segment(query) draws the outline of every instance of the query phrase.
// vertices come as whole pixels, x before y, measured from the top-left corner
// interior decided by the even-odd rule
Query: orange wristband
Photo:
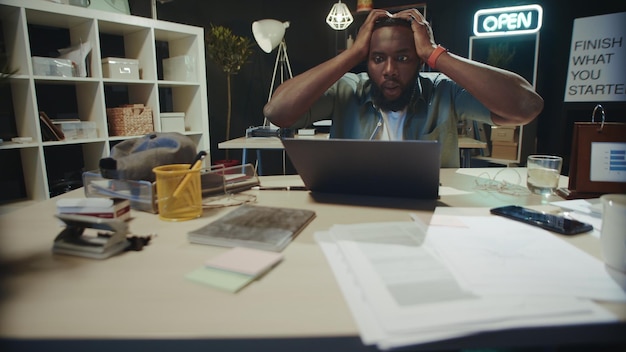
[[[438,45],[433,52],[432,52],[427,61],[428,66],[435,70],[436,67],[436,62],[440,55],[447,51],[447,49],[446,49],[440,45]]]

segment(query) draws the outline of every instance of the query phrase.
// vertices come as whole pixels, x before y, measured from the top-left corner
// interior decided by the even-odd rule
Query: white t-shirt
[[[382,125],[382,131],[378,134],[378,139],[383,140],[403,140],[403,127],[406,116],[407,108],[399,111],[380,111],[383,120]]]

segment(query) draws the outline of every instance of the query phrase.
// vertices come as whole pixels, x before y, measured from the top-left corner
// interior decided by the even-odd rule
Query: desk
[[[218,143],[218,149],[242,149],[242,164],[247,164],[247,149],[257,149],[257,160],[259,160],[257,167],[257,171],[259,175],[262,175],[262,171],[260,159],[260,150],[267,149],[280,150],[284,148],[282,143],[278,137],[254,137],[250,138],[245,137],[241,137]],[[485,148],[488,144],[468,137],[460,137],[458,142],[462,160],[461,165],[463,167],[470,167],[471,155],[471,149]],[[314,136],[302,136],[296,135],[295,138],[304,138],[327,139],[329,138],[329,134],[321,134],[319,133]]]
[[[169,350],[309,350],[314,346],[320,350],[353,351],[375,350],[362,345],[358,337],[359,333],[324,255],[312,237],[315,232],[329,229],[333,224],[409,220],[408,211],[416,212],[427,222],[433,211],[415,211],[421,202],[396,200],[393,207],[316,203],[307,191],[246,191],[257,196],[257,204],[312,209],[318,215],[283,252],[285,259],[268,274],[236,294],[227,293],[185,280],[184,275],[202,265],[203,261],[227,250],[223,248],[187,243],[187,233],[226,213],[229,209],[206,210],[201,218],[180,223],[161,221],[155,214],[133,211],[129,230],[138,235],[158,234],[141,252],[127,252],[103,261],[51,254],[52,241],[61,228],[54,216],[56,198],[82,197],[82,190],[76,190],[52,199],[33,204],[0,216],[1,234],[0,255],[4,262],[3,298],[0,309],[0,349],[33,348],[59,350],[63,344],[71,349],[87,351],[85,344],[97,340],[98,349]],[[482,334],[422,347],[429,349],[471,347],[525,346],[573,343],[626,343],[625,324],[515,330]],[[489,207],[508,204],[539,205],[542,198],[536,195],[518,196],[474,190],[474,177],[461,170],[486,171],[493,176],[500,168],[483,169],[441,169],[441,184],[473,193],[460,195],[442,195],[439,204],[454,207]],[[563,239],[595,256],[600,257],[599,240],[586,235]],[[300,184],[298,175],[261,177],[262,184],[268,186]],[[626,304],[605,304],[608,308],[626,320]],[[507,169],[506,172],[518,173],[525,181],[525,169]],[[343,199],[361,201],[358,196]]]
[[[249,149],[253,149],[257,150],[257,173],[262,176],[262,167],[260,151],[264,149],[269,150],[283,150],[284,147],[279,137],[251,137],[249,138],[244,136],[226,141],[218,144],[218,149],[242,149],[242,164],[247,164],[247,152]],[[329,139],[329,133],[318,133],[312,136],[301,136],[297,134],[293,138],[320,139]],[[283,153],[283,173],[285,173],[285,156]]]
[[[458,142],[461,153],[461,166],[466,168],[471,166],[471,149],[481,149],[487,147],[487,143],[467,137],[460,136]]]

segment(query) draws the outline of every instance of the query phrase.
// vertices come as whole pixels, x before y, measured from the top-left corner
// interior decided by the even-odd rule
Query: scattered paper
[[[376,344],[381,350],[436,341],[487,331],[515,328],[618,321],[615,316],[596,304],[591,299],[626,301],[626,295],[605,272],[601,262],[544,230],[495,216],[459,217],[435,213],[427,232],[416,222],[369,223],[350,225],[335,225],[327,231],[315,233],[315,238],[325,255],[358,326],[364,344]]]

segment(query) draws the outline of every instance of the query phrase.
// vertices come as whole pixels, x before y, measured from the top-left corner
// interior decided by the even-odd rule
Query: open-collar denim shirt
[[[460,163],[458,148],[457,122],[462,120],[477,121],[493,125],[490,111],[464,89],[441,73],[421,72],[419,76],[416,94],[407,110],[407,114],[404,124],[403,135],[405,140],[438,140],[442,147],[441,167],[459,167]],[[296,128],[311,126],[314,121],[332,119],[330,138],[361,139],[371,139],[381,118],[379,110],[374,106],[371,95],[371,82],[367,73],[347,73],[330,87],[318,101],[291,127]]]

